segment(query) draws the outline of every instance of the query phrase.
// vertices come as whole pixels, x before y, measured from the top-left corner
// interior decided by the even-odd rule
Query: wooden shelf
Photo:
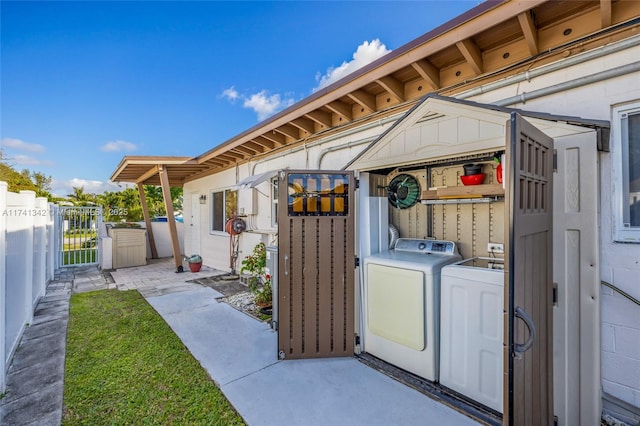
[[[469,199],[491,197],[504,197],[504,190],[501,184],[482,184],[478,185],[460,186],[439,188],[434,190],[428,190],[422,191],[421,200],[442,200]]]

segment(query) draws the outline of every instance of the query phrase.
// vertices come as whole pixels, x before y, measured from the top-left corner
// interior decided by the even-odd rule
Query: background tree
[[[103,207],[104,219],[107,222],[120,222],[124,221],[135,222],[144,220],[138,192],[137,188],[127,188],[118,192],[107,191],[98,196],[96,202]],[[144,186],[145,197],[149,210],[150,217],[166,216],[166,212],[161,188],[154,186]],[[183,192],[182,188],[171,188],[172,201],[175,213],[180,213],[182,210],[182,196]]]
[[[73,193],[66,196],[77,206],[81,206],[96,205],[96,194],[84,193],[84,187],[72,187]]]
[[[18,192],[22,190],[30,190],[36,192],[36,196],[41,197],[45,197],[52,202],[57,199],[50,193],[51,187],[51,178],[39,172],[31,172],[27,169],[18,172],[10,163],[0,149],[0,181],[4,181],[8,183],[8,190],[12,192]]]

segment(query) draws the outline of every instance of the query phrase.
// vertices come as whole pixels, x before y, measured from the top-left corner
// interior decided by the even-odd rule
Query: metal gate
[[[58,266],[63,267],[88,265],[97,264],[99,259],[98,230],[103,218],[102,207],[75,207],[60,206],[56,218],[56,231]]]
[[[279,247],[278,274],[278,350],[280,359],[354,356],[354,290],[355,270],[354,237],[354,178],[352,172],[302,171],[281,171],[279,179],[279,204],[278,225]]]

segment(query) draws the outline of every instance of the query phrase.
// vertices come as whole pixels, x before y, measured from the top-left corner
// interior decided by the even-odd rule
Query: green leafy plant
[[[271,277],[266,273],[266,246],[262,241],[254,247],[252,254],[245,257],[242,261],[241,273],[250,273],[249,284],[250,289],[254,296],[254,300],[256,304],[268,305],[272,303],[272,296]]]
[[[272,289],[270,275],[266,274],[263,281],[261,286],[255,286],[253,290],[254,296],[254,300],[257,305],[261,305],[266,306],[272,304]]]

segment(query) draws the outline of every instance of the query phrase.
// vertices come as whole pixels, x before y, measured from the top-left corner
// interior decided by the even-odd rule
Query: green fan
[[[400,174],[392,179],[387,189],[389,202],[395,207],[399,209],[403,209],[410,208],[418,202],[421,191],[419,182],[414,176],[407,174]]]

